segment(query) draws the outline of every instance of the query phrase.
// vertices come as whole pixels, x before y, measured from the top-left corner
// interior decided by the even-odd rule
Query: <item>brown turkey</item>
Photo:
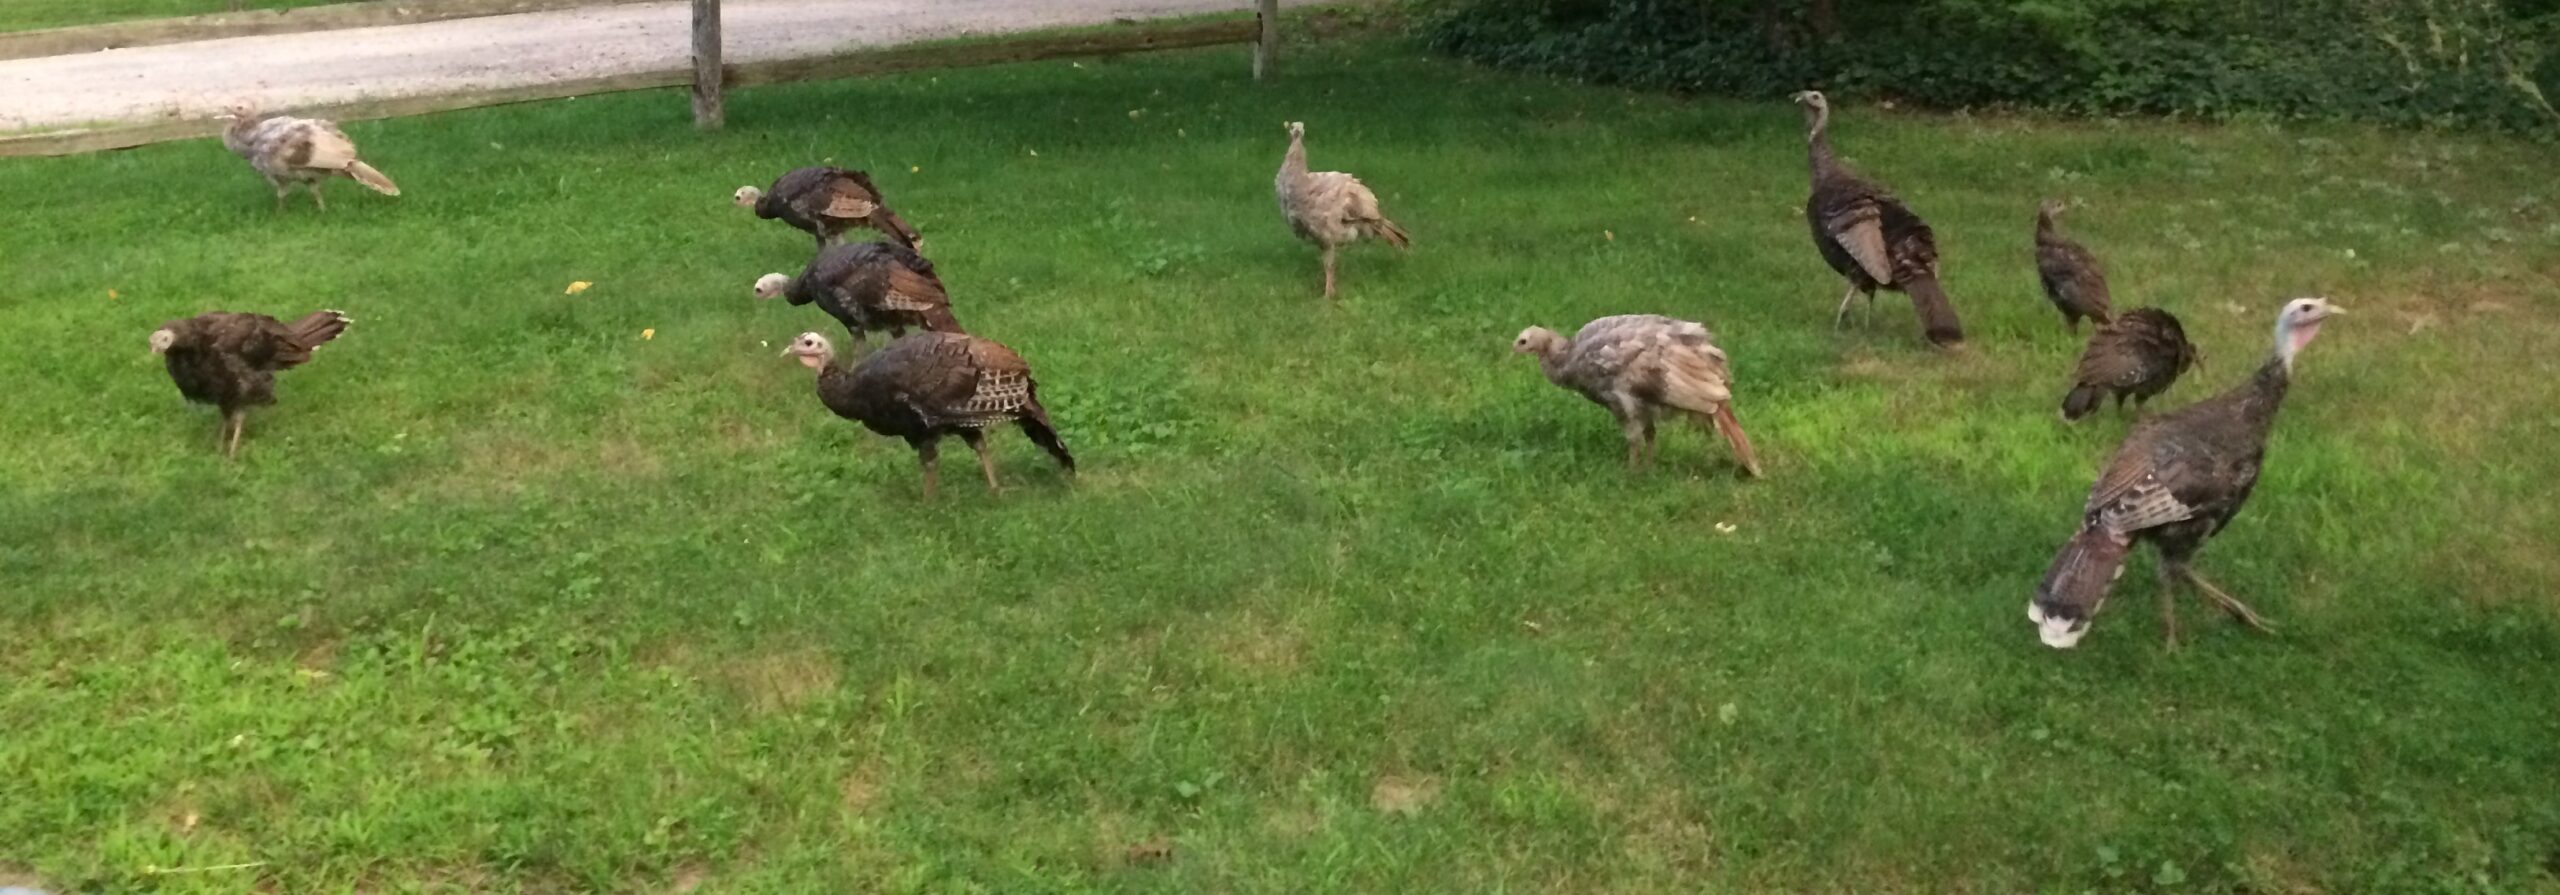
[[[1285,125],[1291,140],[1275,178],[1275,196],[1289,226],[1297,236],[1320,247],[1324,297],[1336,296],[1336,257],[1339,249],[1365,236],[1380,239],[1399,249],[1410,249],[1409,234],[1383,215],[1377,196],[1355,176],[1340,172],[1310,172],[1307,165],[1303,122],[1289,122]]]
[[[937,490],[938,441],[949,434],[961,438],[976,452],[990,492],[1001,493],[983,429],[1007,422],[1014,422],[1071,475],[1077,465],[1036,396],[1037,387],[1027,363],[1014,351],[992,340],[956,333],[924,332],[898,338],[848,371],[838,361],[831,345],[821,334],[803,332],[785,352],[817,372],[817,392],[822,402],[837,415],[860,423],[876,433],[905,439],[917,452],[922,469],[924,499],[933,500]]]
[[[323,310],[288,324],[266,315],[216,311],[167,323],[149,336],[150,350],[161,356],[173,382],[188,401],[216,405],[222,413],[223,425],[218,440],[226,457],[236,456],[248,407],[274,403],[274,373],[308,362],[319,347],[342,334],[353,321],[341,312]]]
[[[2072,648],[2084,637],[2136,542],[2150,542],[2158,553],[2164,630],[2169,649],[2177,646],[2175,614],[2176,585],[2182,581],[2249,626],[2264,631],[2268,626],[2254,610],[2194,573],[2189,562],[2207,539],[2223,530],[2245,504],[2258,480],[2270,430],[2287,391],[2296,357],[2318,334],[2325,320],[2345,312],[2319,297],[2289,301],[2276,320],[2273,355],[2248,382],[2209,399],[2137,423],[2099,475],[2084,505],[2079,528],[2052,561],[2026,611],[2042,642],[2057,649]]]
[[[2068,207],[2059,199],[2048,199],[2040,203],[2035,234],[2035,254],[2040,283],[2048,299],[2060,312],[2071,331],[2076,334],[2083,317],[2103,326],[2112,321],[2109,290],[2102,267],[2094,255],[2083,246],[2062,233],[2057,223]]]
[[[1862,178],[1837,159],[1827,136],[1829,109],[1824,94],[1807,90],[1792,97],[1807,109],[1811,189],[1805,212],[1817,249],[1826,262],[1851,283],[1835,316],[1835,328],[1843,323],[1857,296],[1865,294],[1871,308],[1878,287],[1906,293],[1911,300],[1929,341],[1940,347],[1954,347],[1965,339],[1960,321],[1938,281],[1938,254],[1932,230],[1899,199],[1881,187]]]
[[[327,210],[320,189],[321,181],[344,176],[380,193],[398,197],[400,190],[392,180],[360,159],[353,141],[332,121],[284,116],[262,117],[249,106],[233,106],[223,118],[229,122],[222,135],[224,145],[264,176],[275,190],[278,211],[283,209],[292,184],[305,185],[319,210]]]
[[[1730,372],[1726,354],[1713,343],[1713,334],[1698,323],[1657,315],[1619,315],[1592,320],[1570,340],[1550,330],[1532,326],[1520,333],[1513,346],[1516,353],[1535,355],[1546,378],[1605,407],[1618,419],[1627,441],[1629,466],[1641,468],[1650,462],[1655,450],[1655,423],[1661,411],[1684,414],[1716,430],[1729,442],[1744,470],[1756,478],[1761,472],[1756,456],[1731,407]]]
[[[863,349],[867,331],[886,329],[896,336],[904,336],[910,327],[936,332],[965,333],[952,313],[949,299],[930,261],[905,246],[890,242],[833,245],[823,248],[796,278],[773,272],[757,280],[753,294],[764,299],[783,297],[794,306],[814,303],[845,326],[857,355]]]
[[[2197,350],[2184,334],[2178,318],[2159,308],[2139,308],[2094,331],[2078,362],[2073,385],[2061,402],[2061,417],[2067,421],[2077,421],[2094,412],[2108,393],[2113,395],[2119,411],[2130,396],[2138,410],[2148,399],[2165,391],[2198,360]]]
[[[865,171],[816,166],[792,170],[779,177],[768,191],[745,185],[734,192],[733,201],[764,219],[776,219],[812,235],[821,249],[839,242],[843,232],[860,226],[874,229],[908,249],[921,247],[921,235],[889,208]]]

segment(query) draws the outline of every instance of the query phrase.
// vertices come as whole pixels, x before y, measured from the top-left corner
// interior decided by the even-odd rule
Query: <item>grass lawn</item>
[[[1964,118],[1842,107],[1838,145],[1932,220],[1974,349],[1951,358],[1924,349],[1898,296],[1845,334],[1829,327],[1840,283],[1807,244],[1800,114],[1788,104],[1681,101],[1468,69],[1387,42],[1295,52],[1278,84],[1253,86],[1235,49],[755,89],[732,95],[726,133],[694,133],[679,93],[630,94],[349,126],[405,197],[334,187],[332,212],[273,211],[264,183],[211,140],[80,158],[0,162],[12,209],[0,418],[0,874],[111,892],[1599,892],[2560,891],[2560,450],[2560,199],[2547,146],[2342,129]],[[2110,263],[2120,307],[2158,302],[2182,315],[2208,363],[2161,400],[2174,407],[2244,380],[2285,297],[2324,292],[2351,309],[2305,357],[2255,500],[2198,566],[2283,626],[2257,637],[2188,602],[2186,650],[2164,654],[2146,554],[2079,651],[2041,647],[2022,609],[2125,420],[2055,421],[2075,344],[2036,290],[2029,246],[2043,195],[2084,200],[2071,224]],[[952,442],[940,504],[921,506],[912,453],[825,412],[783,341],[834,322],[748,293],[757,275],[801,266],[809,240],[727,204],[732,189],[820,159],[867,167],[929,241],[965,323],[1022,351],[1086,472],[1071,485],[1010,430],[995,442],[1012,491],[991,499]],[[1740,481],[1721,444],[1679,427],[1651,475],[1629,475],[1608,417],[1506,351],[1518,329],[1647,310],[1707,320],[1737,361],[1739,408],[1771,475]],[[143,343],[161,321],[214,307],[285,314],[340,307],[360,321],[253,414],[240,463],[219,460],[212,411],[184,405]],[[1306,119],[1315,167],[1359,172],[1417,239],[1410,257],[1369,245],[1347,254],[1344,302],[1318,300],[1315,252],[1291,239],[1269,197],[1286,119]]]
[[[232,11],[226,0],[0,0],[0,32],[73,26],[132,20],[202,15]],[[244,10],[301,8],[349,1],[345,0],[245,0],[240,6]]]

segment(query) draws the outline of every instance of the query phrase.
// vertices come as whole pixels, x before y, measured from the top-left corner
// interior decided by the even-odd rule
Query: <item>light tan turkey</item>
[[[1329,299],[1336,295],[1337,250],[1365,236],[1378,238],[1400,249],[1409,249],[1409,236],[1403,229],[1383,215],[1376,195],[1353,175],[1340,172],[1310,172],[1307,167],[1303,122],[1289,122],[1286,126],[1291,141],[1274,181],[1277,202],[1294,233],[1322,249],[1323,295]]]
[[[1755,453],[1731,407],[1730,373],[1727,355],[1713,343],[1713,334],[1699,323],[1657,315],[1619,315],[1592,320],[1570,340],[1543,327],[1528,327],[1515,339],[1514,352],[1537,356],[1545,376],[1556,385],[1576,391],[1607,409],[1618,419],[1627,440],[1629,466],[1643,468],[1655,453],[1655,422],[1662,411],[1689,415],[1720,433],[1730,444],[1743,468],[1754,478],[1762,474]]]
[[[380,193],[397,197],[401,191],[392,180],[360,159],[354,142],[332,121],[285,116],[263,117],[247,106],[233,106],[223,118],[229,122],[223,134],[224,145],[264,176],[275,190],[278,210],[282,210],[293,183],[307,186],[319,210],[327,210],[320,189],[321,181],[344,176]]]

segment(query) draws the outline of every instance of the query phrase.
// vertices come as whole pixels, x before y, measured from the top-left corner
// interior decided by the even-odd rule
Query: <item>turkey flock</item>
[[[973,449],[988,491],[1002,493],[987,430],[1012,425],[1072,476],[1077,464],[1046,406],[1030,362],[1003,343],[965,330],[919,234],[863,171],[817,165],[785,172],[768,187],[740,186],[732,202],[812,236],[815,251],[796,274],[768,273],[753,282],[754,297],[816,306],[845,329],[843,348],[818,331],[801,332],[781,354],[812,370],[818,404],[878,434],[905,440],[918,456],[925,501],[938,492],[938,445],[952,435]],[[2248,379],[2219,394],[2166,413],[2138,418],[2095,480],[2071,533],[2033,591],[2026,613],[2044,645],[2067,650],[2083,640],[2136,543],[2149,543],[2158,552],[2163,632],[2170,649],[2179,644],[2174,603],[2182,585],[2252,629],[2268,630],[2264,617],[2193,570],[2195,553],[2235,518],[2257,484],[2270,432],[2301,353],[2341,308],[2322,298],[2298,298],[2277,312],[2270,354]],[[1535,357],[1545,378],[1607,409],[1623,431],[1629,467],[1643,469],[1654,460],[1659,421],[1689,419],[1726,442],[1740,471],[1757,478],[1764,468],[1736,413],[1736,379],[1728,352],[1703,323],[1652,314],[1626,314],[1591,320],[1570,335],[1532,325],[1516,336],[1513,351]],[[1831,327],[1845,327],[1863,295],[1870,318],[1879,289],[1909,297],[1923,338],[1938,350],[1965,351],[1966,333],[1941,282],[1936,233],[1904,199],[1848,167],[1832,150],[1830,104],[1821,92],[1794,94],[1805,114],[1809,187],[1803,213],[1818,257],[1846,282]],[[2076,340],[2084,320],[2092,325],[2059,406],[2062,420],[2082,421],[2112,397],[2118,412],[2161,395],[2201,359],[2175,315],[2157,306],[2117,311],[2097,255],[2062,232],[2066,203],[2047,198],[2038,205],[2031,246],[2040,288]],[[219,451],[236,457],[250,407],[274,402],[275,375],[308,362],[354,322],[340,311],[320,310],[287,322],[261,314],[214,311],[163,325],[148,338],[183,398],[220,409]],[[1273,191],[1288,230],[1318,248],[1323,298],[1337,297],[1339,253],[1366,238],[1409,251],[1410,234],[1386,215],[1375,192],[1349,173],[1309,171],[1304,123],[1290,121]],[[281,212],[297,183],[325,213],[320,185],[341,176],[391,197],[401,193],[390,178],[361,159],[352,140],[331,121],[259,114],[235,108],[221,141],[269,182]],[[846,242],[855,229],[877,232],[875,242]],[[885,329],[887,343],[873,350],[868,337]]]

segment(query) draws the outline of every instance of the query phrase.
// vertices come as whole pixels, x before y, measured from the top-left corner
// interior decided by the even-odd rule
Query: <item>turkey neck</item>
[[[2036,238],[2039,243],[2051,243],[2058,242],[2062,236],[2059,225],[2052,212],[2040,208],[2037,220]]]
[[[258,123],[254,116],[242,116],[232,120],[223,131],[222,138],[225,147],[236,154],[244,152],[249,145],[249,136]]]
[[[1575,383],[1569,381],[1564,370],[1572,355],[1573,345],[1570,341],[1559,339],[1541,348],[1538,352],[1541,370],[1544,376],[1552,383],[1560,386],[1575,387]]]
[[[1809,163],[1815,178],[1819,179],[1839,174],[1841,169],[1828,137],[1827,131],[1829,114],[1827,108],[1815,111],[1808,135]]]
[[[1299,136],[1292,136],[1289,146],[1285,154],[1280,170],[1281,175],[1287,180],[1293,182],[1304,177],[1308,170],[1303,138]]]

